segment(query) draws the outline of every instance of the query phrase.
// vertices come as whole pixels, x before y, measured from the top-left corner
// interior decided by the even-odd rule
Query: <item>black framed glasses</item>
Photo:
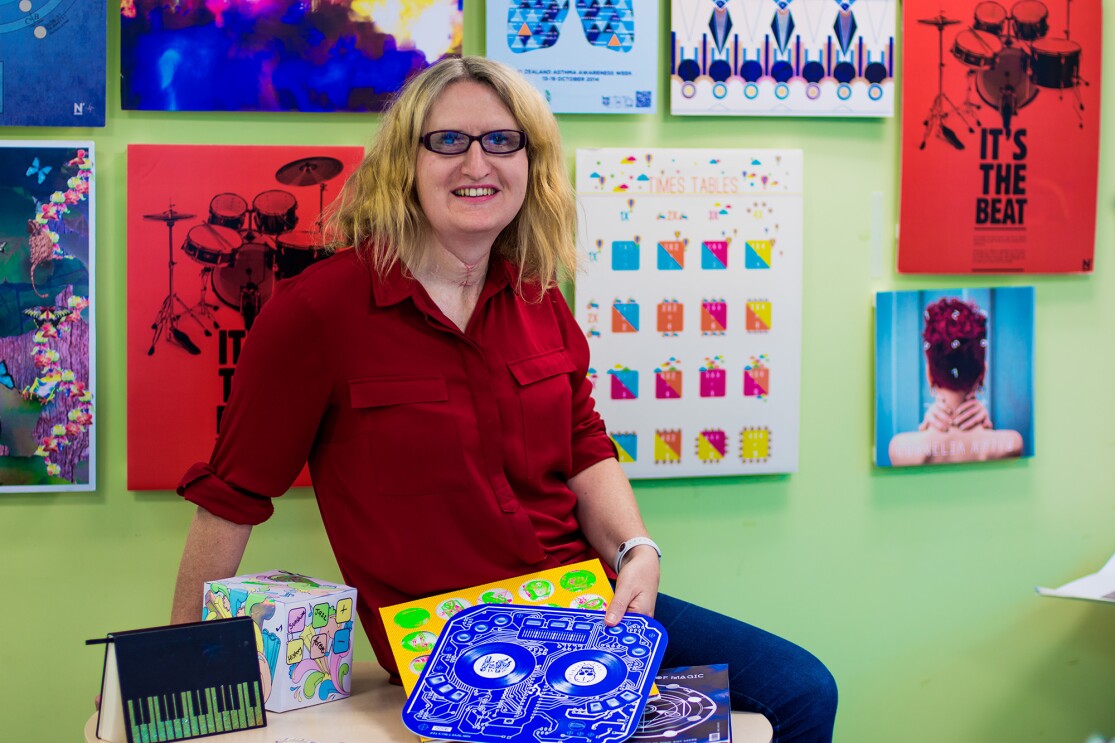
[[[441,130],[430,132],[420,137],[420,141],[425,148],[438,154],[454,155],[466,153],[474,140],[478,142],[485,153],[498,155],[511,154],[524,148],[527,143],[527,134],[521,130],[494,130],[474,137],[462,131],[448,130]]]

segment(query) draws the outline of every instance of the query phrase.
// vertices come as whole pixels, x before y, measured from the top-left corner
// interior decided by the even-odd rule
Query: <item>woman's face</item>
[[[528,181],[528,162],[525,148],[510,154],[494,155],[485,152],[475,140],[465,153],[456,155],[437,154],[419,144],[416,168],[416,183],[419,202],[438,245],[463,258],[462,252],[471,254],[478,245],[489,248],[499,234],[515,217],[523,204]],[[474,136],[497,130],[520,129],[520,125],[489,86],[471,81],[461,81],[447,87],[431,107],[421,134],[442,130],[455,130]]]

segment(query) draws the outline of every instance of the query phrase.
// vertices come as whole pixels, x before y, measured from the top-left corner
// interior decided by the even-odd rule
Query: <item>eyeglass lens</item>
[[[448,130],[430,132],[422,137],[422,142],[427,149],[440,154],[460,154],[468,150],[473,141],[479,141],[482,149],[489,154],[510,154],[525,147],[525,134],[517,130],[498,130],[484,133],[478,136],[473,136],[463,132]]]

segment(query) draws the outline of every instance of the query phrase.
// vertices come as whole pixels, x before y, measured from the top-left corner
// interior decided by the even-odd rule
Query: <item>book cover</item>
[[[656,677],[656,684],[660,692],[659,696],[649,700],[637,730],[630,740],[640,743],[731,743],[731,717],[728,667],[726,663],[665,669],[661,669]]]
[[[977,289],[880,292],[876,299],[876,420],[875,463],[880,467],[980,462],[1034,455],[1034,291],[1032,287],[1002,287]]]
[[[105,123],[107,4],[93,0],[15,0],[0,3],[0,126],[103,127]]]

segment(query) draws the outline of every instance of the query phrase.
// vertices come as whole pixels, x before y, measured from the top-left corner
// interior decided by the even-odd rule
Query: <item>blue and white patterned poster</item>
[[[105,123],[106,49],[106,3],[95,0],[1,0],[0,5],[0,126],[32,126],[103,127]]]
[[[632,0],[490,0],[487,4],[487,56],[516,68],[544,94],[554,113],[656,113],[658,100],[658,3]]]
[[[803,239],[803,158],[801,150],[624,149],[582,149],[577,152],[576,186],[582,223],[578,232],[586,268],[576,277],[575,314],[589,341],[595,402],[629,477],[657,478],[794,472],[797,468],[799,431]]]
[[[893,116],[894,98],[896,0],[672,0],[671,66],[671,114],[678,115]]]

